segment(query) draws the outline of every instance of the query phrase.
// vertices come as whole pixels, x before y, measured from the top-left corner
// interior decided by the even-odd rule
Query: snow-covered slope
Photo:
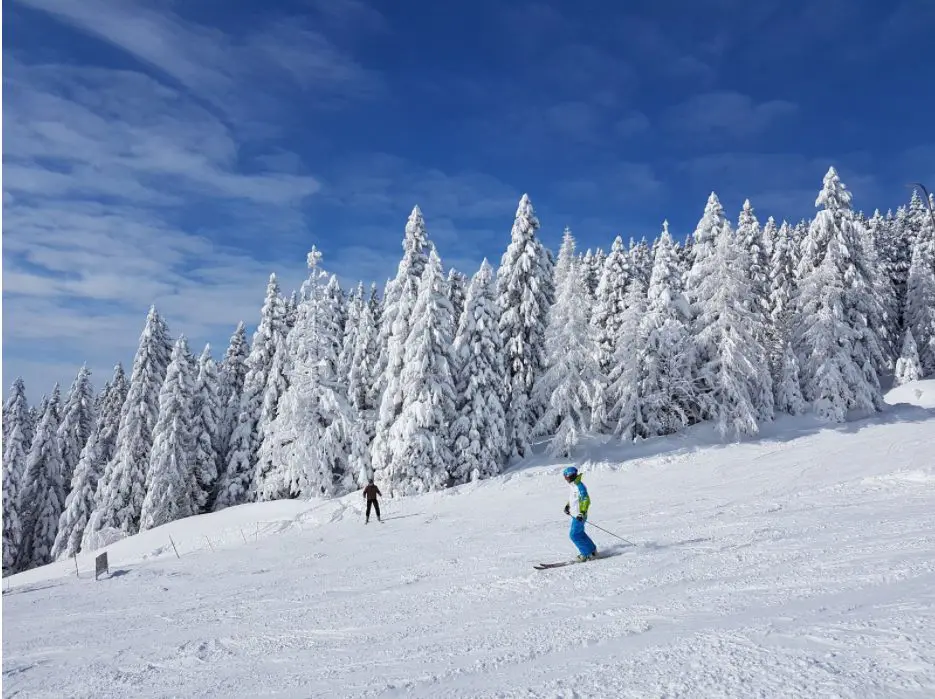
[[[3,598],[3,696],[54,697],[664,697],[932,697],[935,685],[935,411],[901,405],[878,417],[824,430],[804,419],[780,421],[758,442],[715,444],[707,428],[634,447],[590,445],[594,460],[584,465],[594,523],[637,543],[611,558],[544,572],[532,570],[533,562],[569,558],[573,553],[562,508],[566,490],[556,463],[532,462],[499,478],[440,493],[385,503],[385,524],[362,524],[359,499],[261,504],[177,522],[108,547],[112,577],[94,582],[89,559],[79,557],[80,579],[69,561],[13,577]],[[622,543],[598,530],[591,531],[601,549]]]

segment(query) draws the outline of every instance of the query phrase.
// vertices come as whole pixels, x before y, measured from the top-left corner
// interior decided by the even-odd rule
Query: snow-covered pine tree
[[[4,406],[3,427],[5,431],[3,442],[3,521],[2,566],[4,575],[16,572],[18,560],[23,539],[23,525],[20,506],[20,493],[25,486],[24,477],[30,446],[27,442],[28,415],[29,409],[25,393],[25,386],[22,378],[17,378],[13,383],[8,401]]]
[[[744,202],[738,221],[736,236],[737,243],[746,250],[749,261],[748,279],[750,290],[749,305],[758,313],[767,314],[769,310],[768,300],[769,292],[769,257],[767,256],[764,235],[749,199]]]
[[[606,256],[596,291],[596,303],[590,319],[591,330],[596,343],[596,348],[600,370],[603,375],[609,375],[614,359],[627,296],[627,289],[631,279],[636,278],[631,271],[631,262],[620,236],[612,244],[610,253]]]
[[[632,237],[629,242],[628,253],[630,260],[631,271],[634,277],[639,278],[644,288],[648,288],[653,266],[654,256],[644,236],[638,244]]]
[[[93,511],[98,480],[102,474],[104,464],[99,446],[100,431],[97,427],[91,434],[84,447],[73,475],[58,526],[56,537],[51,552],[51,559],[56,560],[73,556],[79,551],[86,526]]]
[[[219,476],[217,493],[213,505],[218,510],[245,502],[251,492],[261,438],[268,426],[265,422],[261,424],[262,409],[267,380],[274,356],[277,338],[281,341],[286,332],[285,311],[279,292],[279,286],[276,275],[272,274],[269,280],[258,326],[254,334],[251,349],[246,361],[246,371],[236,422],[231,433],[224,461],[224,468]]]
[[[697,281],[692,289],[693,315],[692,325],[696,347],[702,362],[697,369],[696,383],[704,393],[702,403],[702,419],[712,420],[722,436],[733,434],[738,436],[756,434],[762,421],[772,419],[774,412],[773,387],[769,371],[768,354],[765,344],[765,313],[759,307],[762,299],[750,304],[763,290],[754,291],[755,284],[765,283],[761,269],[755,274],[751,273],[750,241],[735,240],[728,226],[718,226],[715,233],[714,248],[708,255],[697,260],[692,269],[691,278]],[[753,216],[747,205],[745,212],[748,218]]]
[[[500,334],[505,355],[507,440],[508,452],[511,457],[521,457],[529,452],[531,433],[545,407],[536,401],[532,394],[534,387],[545,368],[545,331],[548,320],[548,312],[554,297],[553,273],[548,254],[536,236],[539,223],[528,195],[524,194],[519,203],[511,233],[511,241],[501,260],[497,275],[497,292]]]
[[[557,297],[550,311],[546,337],[546,370],[537,381],[536,388],[540,401],[546,404],[545,412],[536,425],[535,434],[551,436],[550,453],[556,456],[568,457],[590,428],[593,393],[599,380],[599,370],[595,348],[588,324],[588,292],[585,277],[584,263],[575,256],[575,240],[566,227],[556,267]]]
[[[26,460],[26,466],[20,491],[18,505],[23,529],[18,568],[25,569],[50,563],[50,554],[65,499],[64,466],[57,432],[59,425],[59,393],[57,384],[51,398],[47,401]]]
[[[59,523],[58,530],[51,554],[53,559],[68,558],[81,550],[86,530],[97,501],[98,486],[108,462],[112,459],[119,427],[120,416],[128,391],[128,384],[122,365],[118,363],[114,370],[113,378],[107,383],[99,404],[98,419],[83,449],[70,482],[70,487]]]
[[[699,221],[692,238],[691,257],[691,266],[686,281],[685,290],[691,303],[695,303],[696,299],[692,298],[693,289],[699,285],[701,278],[706,272],[702,263],[715,255],[715,249],[722,233],[732,234],[723,208],[715,192],[711,192],[707,201],[703,215]]]
[[[408,218],[403,241],[403,256],[398,266],[396,277],[387,284],[383,301],[380,325],[379,345],[381,349],[380,360],[376,368],[377,389],[381,397],[377,418],[371,456],[376,479],[384,481],[383,472],[391,467],[390,461],[393,448],[388,437],[402,409],[404,398],[400,379],[404,363],[405,347],[413,318],[412,313],[422,273],[426,266],[431,245],[428,238],[421,210],[416,206]]]
[[[229,447],[230,437],[237,422],[247,368],[246,364],[250,349],[246,337],[245,325],[241,320],[230,339],[229,345],[218,371],[218,399],[222,410],[218,434],[218,448],[221,459],[218,468],[223,467]]]
[[[278,414],[272,425],[268,440],[272,463],[276,466],[262,484],[260,496],[266,499],[305,497],[327,497],[340,493],[347,473],[347,442],[354,416],[344,393],[344,387],[336,375],[338,346],[340,339],[339,329],[334,321],[335,311],[327,290],[329,276],[319,267],[321,255],[314,247],[308,258],[310,271],[298,310],[296,325],[287,337],[287,349],[291,364],[288,377],[289,386],[279,402]]]
[[[404,398],[402,410],[390,433],[392,456],[389,467],[384,471],[382,480],[393,493],[405,495],[442,489],[448,485],[453,469],[451,425],[455,416],[454,382],[451,371],[451,347],[454,335],[452,311],[441,261],[433,247],[421,279],[412,313],[413,322],[406,344],[401,382]]]
[[[923,228],[913,248],[909,273],[907,278],[905,308],[903,316],[906,329],[910,331],[917,345],[917,350],[922,374],[926,376],[935,373],[935,231],[930,233]]]
[[[215,489],[218,476],[221,456],[218,433],[221,420],[222,410],[218,395],[219,376],[217,364],[212,356],[210,345],[206,345],[198,360],[193,397],[193,418],[192,429],[195,448],[193,461],[196,488],[193,498],[197,505],[197,512],[203,512],[208,508]]]
[[[164,321],[153,306],[149,312],[134,361],[126,399],[122,409],[113,455],[98,486],[99,492],[95,500],[95,511],[88,526],[92,533],[106,529],[117,529],[128,535],[138,532],[140,515],[147,488],[147,475],[154,430],[159,412],[159,397],[171,353],[169,331]]]
[[[592,302],[596,299],[598,285],[599,285],[607,255],[602,248],[598,247],[593,255],[589,272],[589,286]]]
[[[331,317],[336,331],[336,351],[340,353],[341,343],[344,335],[347,318],[347,305],[348,301],[346,295],[340,285],[337,276],[331,275],[328,279],[326,288],[326,292],[329,298],[328,302],[333,310]]]
[[[891,220],[884,217],[877,209],[867,223],[867,233],[879,264],[878,276],[881,287],[880,294],[885,316],[885,332],[887,358],[891,364],[899,354],[900,322],[901,309],[895,284],[895,258],[891,241]]]
[[[882,410],[883,402],[878,375],[884,359],[876,330],[882,322],[882,310],[871,276],[867,272],[863,246],[856,231],[850,206],[851,196],[832,167],[826,175],[816,205],[822,207],[811,224],[800,267],[803,271],[796,301],[797,320],[793,340],[802,371],[804,396],[819,416],[826,420],[843,422],[848,410]],[[809,269],[808,263],[820,252],[821,256],[815,269]]]
[[[858,212],[852,217],[854,257],[855,265],[860,269],[863,282],[870,290],[873,298],[871,327],[878,340],[882,353],[876,370],[881,371],[885,368],[893,368],[896,358],[899,336],[890,334],[888,320],[887,306],[892,296],[892,288],[875,245],[869,221],[862,212]]]
[[[364,288],[361,281],[350,294],[348,298],[346,318],[338,362],[338,375],[344,382],[348,379],[357,342],[357,337],[362,309],[368,304],[364,296]]]
[[[195,495],[197,490],[194,466],[193,406],[194,400],[195,366],[185,336],[180,336],[175,345],[159,397],[159,416],[154,431],[148,478],[148,488],[141,511],[140,530],[147,530],[197,513],[198,505]]]
[[[457,326],[464,308],[466,292],[468,284],[468,279],[466,275],[453,268],[448,271],[447,284],[450,304],[451,302],[454,322]]]
[[[90,378],[92,373],[86,366],[82,366],[73,382],[62,411],[62,418],[58,432],[64,467],[63,482],[69,485],[81,454],[94,426],[93,406],[94,400],[94,393]]]
[[[596,299],[597,289],[601,275],[601,270],[598,265],[598,256],[589,247],[583,256],[579,256],[576,261],[581,264],[580,271],[585,285],[586,297],[589,302],[590,307]],[[559,286],[559,280],[556,275],[555,282],[556,291]],[[566,227],[566,232],[570,230]]]
[[[298,292],[294,289],[289,298],[285,302],[285,317],[286,333],[294,326],[297,316],[298,296]]]
[[[290,372],[290,358],[286,339],[276,337],[272,365],[269,371],[260,414],[265,417],[260,421],[267,426],[261,437],[261,444],[258,452],[256,470],[252,483],[255,493],[250,499],[262,501],[278,499],[281,491],[278,486],[269,486],[270,482],[280,483],[282,479],[276,471],[286,468],[284,464],[278,463],[278,428],[275,423],[279,412],[279,404],[288,389],[288,376]]]
[[[376,283],[372,281],[371,285],[370,294],[368,303],[375,327],[379,330],[382,323],[382,314],[383,302],[379,294],[378,288]]]
[[[771,233],[771,255],[769,267],[769,344],[770,364],[774,390],[774,402],[776,411],[797,415],[804,411],[804,400],[802,396],[798,362],[791,344],[792,324],[794,320],[794,301],[796,294],[794,244],[791,227],[784,220],[779,228]],[[767,230],[771,227],[768,221]]]
[[[793,349],[791,338],[783,339],[782,352],[778,362],[778,367],[774,373],[774,399],[776,411],[792,415],[799,415],[806,411],[806,405],[801,388],[801,375],[798,360]]]
[[[485,258],[478,271],[471,279],[453,347],[453,363],[457,368],[455,387],[457,418],[452,428],[455,462],[455,466],[451,475],[457,484],[481,479],[499,474],[506,454],[506,426],[503,403],[504,370],[493,269]]]
[[[648,436],[671,434],[687,426],[697,413],[699,400],[693,383],[692,370],[695,363],[693,344],[689,332],[690,307],[684,296],[679,265],[668,229],[668,223],[664,221],[662,234],[658,240],[651,279],[647,294],[647,305],[642,324],[644,339],[642,374],[639,392],[644,426]]]
[[[774,219],[771,215],[764,225],[762,231],[762,236],[763,248],[766,259],[767,271],[767,275],[769,278],[771,269],[771,262],[773,255],[775,242],[778,234],[778,227]]]
[[[347,379],[347,390],[349,403],[355,415],[351,437],[349,460],[349,468],[352,473],[357,474],[357,485],[364,485],[373,474],[370,452],[375,430],[375,414],[378,398],[374,384],[374,372],[379,360],[378,331],[369,304],[365,303],[361,306],[357,326],[356,339]]]
[[[25,432],[28,444],[31,446],[32,440],[38,425],[42,412],[38,406],[32,405],[29,409],[26,423]]]
[[[116,446],[122,412],[130,387],[122,365],[119,361],[115,366],[108,389],[103,398],[96,428],[99,433],[98,446],[100,453],[102,468],[112,460]]]
[[[702,370],[713,358],[714,348],[700,336],[704,325],[696,322],[709,302],[716,289],[705,282],[717,265],[717,246],[722,237],[734,238],[733,233],[716,193],[712,192],[707,201],[704,212],[693,235],[691,265],[683,275],[685,296],[690,305],[691,321],[690,327],[693,336],[695,364],[693,370],[696,390],[701,401],[701,413],[690,416],[690,422],[705,419],[714,414],[715,407],[709,402],[715,392],[715,387],[711,382],[713,375]]]
[[[615,348],[608,376],[606,399],[609,406],[606,422],[613,434],[625,440],[631,440],[651,436],[642,415],[643,352],[646,345],[646,334],[649,328],[643,326],[647,308],[646,290],[639,277],[634,277],[627,289],[617,327],[614,342]]]
[[[897,386],[921,379],[923,374],[917,346],[910,327],[905,332],[900,356],[896,363],[895,372],[895,382]]]

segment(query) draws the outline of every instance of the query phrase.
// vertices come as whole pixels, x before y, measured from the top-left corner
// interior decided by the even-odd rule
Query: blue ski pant
[[[580,521],[572,516],[570,530],[570,538],[578,549],[580,554],[587,556],[590,555],[596,551],[596,546],[585,531],[585,521]]]

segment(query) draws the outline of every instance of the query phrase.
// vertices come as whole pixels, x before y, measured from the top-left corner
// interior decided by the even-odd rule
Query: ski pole
[[[628,544],[632,546],[636,546],[636,544],[610,531],[599,526],[588,520],[585,520],[586,523]],[[572,517],[571,515],[568,516]]]

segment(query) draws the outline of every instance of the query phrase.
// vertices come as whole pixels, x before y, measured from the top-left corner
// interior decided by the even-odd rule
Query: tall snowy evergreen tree
[[[141,511],[140,530],[147,530],[197,513],[198,505],[195,495],[197,490],[193,456],[195,451],[193,428],[193,411],[195,380],[195,365],[186,340],[183,335],[176,341],[159,398],[159,415],[154,432],[148,479],[148,488]]]
[[[126,399],[121,414],[113,457],[107,465],[100,483],[94,513],[88,526],[93,532],[109,529],[117,529],[128,535],[138,532],[140,514],[146,493],[149,462],[153,441],[153,432],[159,413],[159,397],[165,377],[171,351],[168,328],[155,309],[151,307],[135,358]]]
[[[348,379],[357,342],[357,338],[362,310],[367,304],[364,294],[363,284],[361,281],[348,297],[346,318],[338,361],[338,375],[344,382]]]
[[[82,366],[73,383],[62,411],[62,417],[58,432],[64,467],[63,479],[66,484],[70,483],[82,451],[94,426],[93,406],[94,402],[94,394],[90,379],[91,373],[86,366]]]
[[[448,485],[453,471],[451,424],[455,417],[454,383],[451,366],[451,348],[454,337],[452,310],[441,262],[433,247],[423,273],[412,313],[412,326],[405,345],[404,360],[400,381],[404,398],[401,412],[390,433],[392,456],[380,479],[396,494],[412,494],[442,489]]]
[[[364,485],[373,475],[370,451],[375,431],[375,412],[379,397],[376,392],[375,381],[375,373],[379,358],[378,331],[369,304],[364,303],[360,308],[355,341],[347,378],[347,390],[349,403],[355,415],[351,437],[349,460],[349,470],[357,475],[357,484]]]
[[[43,565],[52,561],[50,556],[65,498],[64,465],[57,433],[59,425],[59,394],[57,385],[51,397],[46,404],[26,460],[26,465],[18,504],[23,530],[18,567],[22,569]]]
[[[545,407],[532,396],[534,387],[545,368],[545,334],[549,309],[554,298],[553,271],[548,253],[535,235],[540,225],[528,195],[523,195],[518,206],[511,234],[511,241],[501,260],[497,275],[497,290],[500,334],[505,355],[507,440],[510,457],[521,457],[529,452],[531,433]]]
[[[285,300],[285,319],[286,333],[294,326],[297,317],[298,295],[297,291],[293,290],[289,298]]]
[[[713,360],[712,353],[715,349],[701,334],[703,327],[698,321],[705,307],[712,302],[712,296],[717,290],[706,281],[716,266],[718,242],[724,237],[733,238],[734,234],[716,194],[712,191],[707,201],[704,212],[693,235],[691,266],[683,274],[685,297],[690,305],[691,329],[694,346],[693,353],[695,360],[693,371],[696,389],[701,400],[701,414],[690,415],[691,423],[713,414],[709,398],[714,395],[715,389],[711,381],[713,377],[710,372],[705,372],[704,367]]]
[[[58,530],[51,554],[53,559],[71,557],[81,550],[85,532],[95,507],[98,485],[106,465],[113,455],[119,424],[121,411],[128,392],[128,384],[122,366],[119,362],[115,368],[113,378],[107,384],[101,399],[97,421],[82,451],[70,482],[70,487],[59,522]]]
[[[648,288],[654,262],[654,255],[651,251],[644,236],[639,243],[636,243],[633,238],[630,239],[628,251],[632,273],[634,277],[639,278],[644,288]]]
[[[764,235],[749,199],[744,201],[736,232],[737,244],[745,250],[749,263],[749,267],[746,271],[750,295],[747,303],[755,313],[768,314],[769,310],[768,302],[770,285],[770,259],[767,254]]]
[[[453,268],[448,271],[447,285],[449,296],[449,300],[452,306],[452,311],[455,324],[457,326],[464,308],[466,294],[468,283],[468,279],[466,275]]]
[[[550,311],[546,339],[546,369],[537,382],[536,391],[546,408],[535,429],[536,434],[551,436],[550,453],[568,457],[590,428],[593,393],[600,379],[596,353],[588,323],[588,295],[583,262],[575,257],[575,240],[566,227],[556,267],[557,297]]]
[[[627,296],[627,289],[632,279],[637,278],[632,274],[630,259],[619,235],[613,242],[610,253],[606,256],[597,287],[595,307],[590,319],[591,330],[595,340],[600,370],[604,376],[609,374],[614,360]]]
[[[250,350],[247,340],[244,324],[241,320],[232,336],[227,350],[219,368],[218,385],[218,396],[221,412],[218,434],[218,447],[222,462],[219,466],[224,470],[224,462],[228,454],[230,438],[238,419],[244,383],[247,371],[247,360]]]
[[[832,167],[825,177],[816,205],[822,207],[810,227],[800,268],[804,271],[799,288],[796,305],[798,319],[793,340],[803,375],[803,395],[818,415],[827,420],[843,422],[849,409],[880,410],[883,406],[878,375],[884,359],[876,330],[882,322],[882,309],[863,257],[863,247],[857,236],[850,206],[851,196]],[[817,267],[809,268],[807,264],[819,254]]]
[[[282,464],[277,463],[279,434],[276,422],[279,412],[279,404],[288,389],[288,376],[290,372],[290,359],[286,340],[277,337],[273,359],[268,376],[260,413],[265,417],[260,422],[268,426],[261,436],[261,444],[259,448],[255,473],[252,484],[255,491],[253,499],[266,500],[282,497],[278,489],[269,487],[266,481],[279,479],[275,471],[284,468]]]
[[[26,433],[29,417],[29,409],[25,393],[25,386],[22,378],[17,378],[14,382],[7,402],[4,407],[3,426],[5,433],[3,444],[3,517],[2,568],[5,575],[16,571],[23,538],[23,527],[20,494],[26,484],[24,480],[27,460],[30,448]]]
[[[646,289],[639,277],[634,277],[628,287],[623,303],[614,341],[615,348],[607,380],[606,398],[608,405],[606,423],[612,433],[626,441],[650,436],[649,429],[645,423],[642,412],[643,356],[649,325],[644,323],[647,307]]]
[[[765,315],[759,301],[752,303],[762,291],[754,291],[754,285],[766,284],[761,270],[751,275],[751,258],[748,243],[737,244],[728,226],[720,226],[715,234],[714,248],[711,254],[698,260],[692,270],[692,276],[697,282],[692,290],[693,310],[692,328],[701,363],[698,367],[696,383],[702,392],[702,418],[712,420],[721,434],[750,435],[758,432],[758,423],[773,418],[774,402],[765,337]],[[753,213],[746,207],[748,218]]]
[[[715,256],[715,249],[722,234],[732,235],[724,210],[716,194],[712,191],[707,201],[703,215],[696,227],[693,237],[691,266],[686,283],[686,290],[690,301],[695,302],[692,298],[693,289],[699,285],[704,274],[704,263],[707,259]]]
[[[264,395],[277,341],[282,341],[286,334],[285,311],[279,292],[279,286],[275,273],[269,281],[258,327],[254,334],[250,352],[246,361],[246,370],[237,419],[230,437],[223,470],[218,479],[218,487],[214,505],[216,510],[244,503],[252,491],[258,451],[262,437],[268,427],[269,412],[265,414],[265,420],[261,420]]]
[[[698,399],[692,376],[695,354],[689,331],[690,307],[684,296],[680,269],[666,221],[658,242],[647,297],[646,313],[641,324],[644,338],[642,373],[639,392],[642,405],[643,425],[647,436],[671,434],[688,425],[697,413]]]
[[[339,353],[341,344],[345,331],[345,327],[347,320],[347,298],[336,276],[332,275],[327,279],[326,292],[329,298],[328,302],[333,310],[332,319],[336,332],[336,344],[337,350]]]
[[[328,275],[319,267],[321,255],[314,247],[309,256],[310,275],[304,286],[305,292],[299,305],[296,324],[286,340],[291,364],[288,377],[289,386],[279,402],[278,414],[269,433],[270,462],[276,466],[263,481],[258,495],[264,499],[307,497],[326,497],[345,492],[353,485],[353,474],[349,474],[347,463],[347,443],[354,416],[337,376],[338,352],[340,329],[335,322],[335,311],[332,298],[327,291]]]
[[[195,445],[194,458],[195,491],[194,498],[199,512],[203,511],[209,506],[218,478],[221,457],[219,434],[222,410],[218,394],[219,378],[217,365],[211,354],[210,345],[206,345],[198,360],[193,397],[193,436]]]
[[[901,309],[894,281],[895,277],[893,247],[891,239],[890,223],[877,209],[867,223],[867,232],[879,266],[878,272],[881,300],[885,315],[885,326],[886,350],[889,359],[895,360],[899,353],[899,341],[901,334],[901,324],[900,319]]]
[[[457,484],[493,476],[500,472],[506,453],[506,427],[503,403],[504,370],[493,269],[485,259],[470,282],[453,347],[453,363],[457,368],[455,387],[457,417],[452,428],[455,464],[451,475]]]
[[[371,454],[376,477],[382,480],[382,473],[390,467],[393,447],[390,441],[390,433],[401,412],[404,398],[401,380],[405,355],[405,347],[412,323],[415,319],[412,314],[422,273],[426,266],[431,245],[428,239],[421,210],[415,206],[407,222],[403,243],[404,254],[399,264],[396,277],[387,285],[384,297],[379,340],[381,350],[380,361],[376,369],[377,386],[381,396]]]
[[[895,382],[897,386],[921,379],[923,376],[917,345],[913,336],[911,329],[907,328],[904,337],[901,353],[895,368]]]
[[[925,229],[917,238],[913,248],[909,273],[907,279],[904,318],[905,326],[915,340],[922,374],[927,375],[935,373],[935,230],[930,234]]]

